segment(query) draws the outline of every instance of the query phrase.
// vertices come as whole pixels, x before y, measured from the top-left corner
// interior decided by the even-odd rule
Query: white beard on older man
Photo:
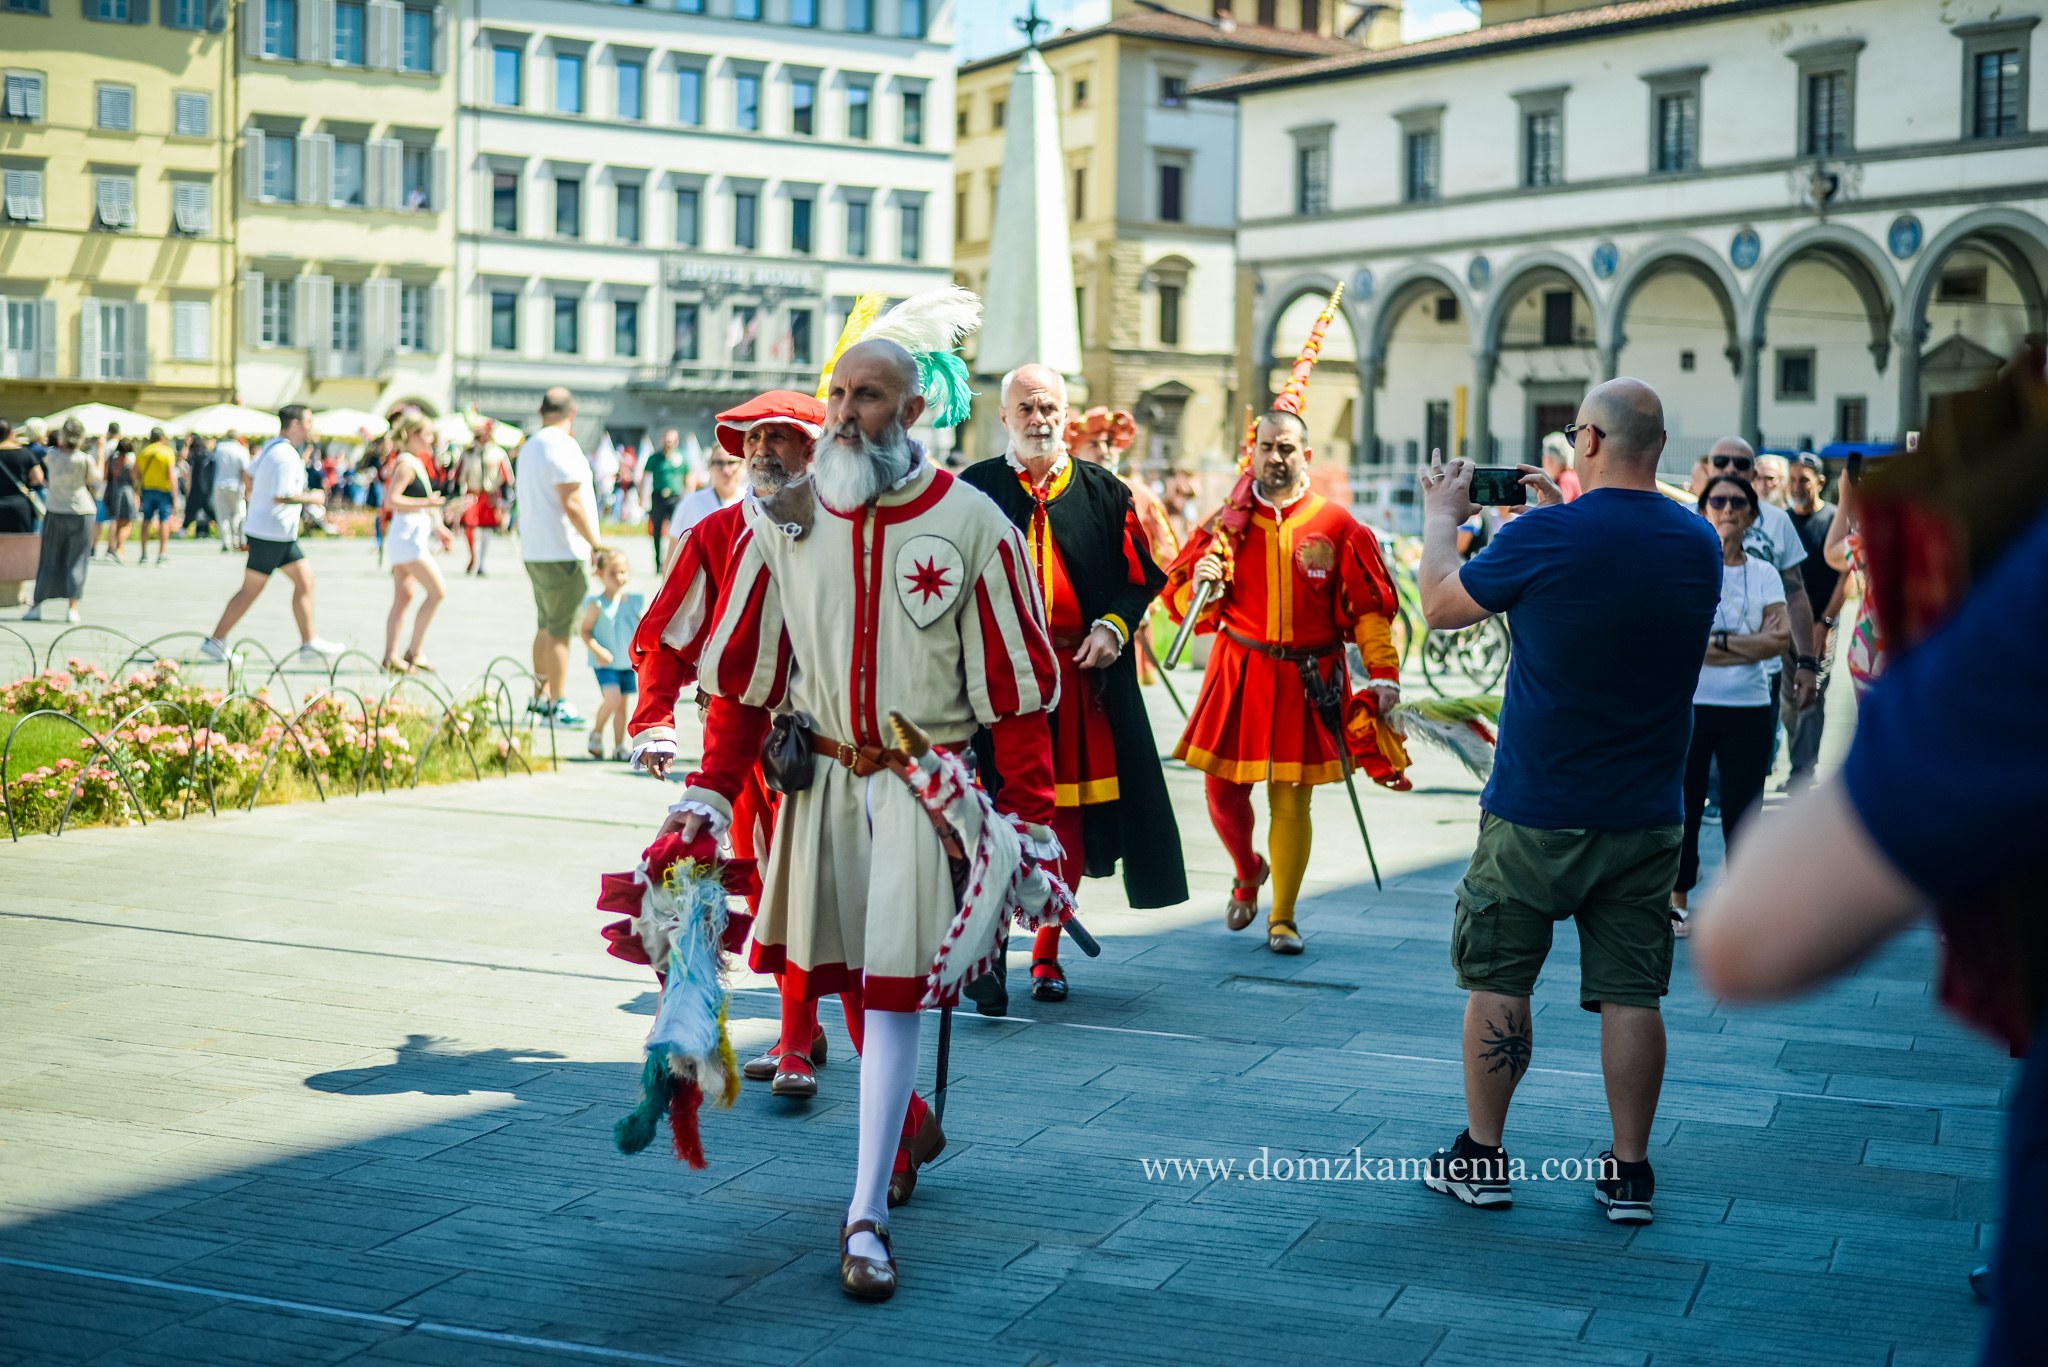
[[[872,439],[850,422],[829,432],[818,443],[813,478],[816,495],[831,509],[848,514],[874,501],[911,471],[916,452],[900,422],[893,422],[879,439]]]

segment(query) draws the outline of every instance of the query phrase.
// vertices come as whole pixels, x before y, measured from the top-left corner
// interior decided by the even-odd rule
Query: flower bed
[[[117,680],[95,665],[73,658],[69,670],[47,670],[0,688],[0,740],[13,736],[0,779],[17,833],[52,832],[71,825],[128,824],[138,817],[175,818],[193,812],[351,794],[368,789],[444,782],[526,767],[526,737],[500,730],[488,695],[442,705],[422,693],[360,703],[350,695],[319,692],[296,710],[264,689],[245,695],[201,687],[182,676],[175,661],[162,660]],[[19,719],[44,709],[65,715],[34,718],[16,728]]]

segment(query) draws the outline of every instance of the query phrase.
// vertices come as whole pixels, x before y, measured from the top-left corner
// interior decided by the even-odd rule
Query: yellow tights
[[[1272,901],[1268,923],[1293,922],[1295,906],[1312,848],[1312,830],[1310,818],[1311,786],[1274,781],[1268,784],[1270,861],[1272,877]]]

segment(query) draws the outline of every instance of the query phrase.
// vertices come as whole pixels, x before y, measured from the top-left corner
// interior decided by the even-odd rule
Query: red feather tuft
[[[702,1099],[701,1089],[695,1081],[681,1081],[672,1089],[669,1112],[675,1156],[693,1169],[704,1169],[707,1165],[702,1146],[698,1122],[698,1113]]]

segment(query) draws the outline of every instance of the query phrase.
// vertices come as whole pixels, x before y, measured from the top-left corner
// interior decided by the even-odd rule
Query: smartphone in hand
[[[1527,502],[1527,489],[1521,482],[1524,472],[1517,467],[1492,467],[1478,466],[1473,469],[1469,493],[1472,502],[1482,506],[1524,506]]]

